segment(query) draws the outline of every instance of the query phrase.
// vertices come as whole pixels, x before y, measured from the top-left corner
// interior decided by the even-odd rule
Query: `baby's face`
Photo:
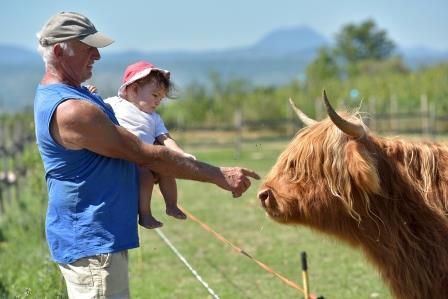
[[[159,105],[162,100],[166,95],[166,90],[163,88],[152,82],[147,83],[142,85],[138,87],[136,95],[135,103],[139,108],[141,110],[147,113],[154,112]]]

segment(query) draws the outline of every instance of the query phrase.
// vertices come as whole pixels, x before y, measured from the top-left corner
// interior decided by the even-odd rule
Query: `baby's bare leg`
[[[155,182],[155,178],[153,173],[150,169],[143,167],[139,167],[140,177],[140,185],[139,208],[139,224],[146,228],[151,229],[163,226],[163,224],[153,217],[151,211],[151,205],[150,207],[151,201],[152,193]]]
[[[188,217],[177,207],[177,185],[174,177],[160,176],[159,183],[159,187],[164,198],[166,206],[166,214],[179,219],[185,219]]]

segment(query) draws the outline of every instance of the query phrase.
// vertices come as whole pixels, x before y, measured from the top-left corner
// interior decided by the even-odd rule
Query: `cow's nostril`
[[[270,193],[269,189],[265,189],[261,190],[258,194],[258,198],[259,198],[261,202],[265,202],[269,197],[269,193]]]

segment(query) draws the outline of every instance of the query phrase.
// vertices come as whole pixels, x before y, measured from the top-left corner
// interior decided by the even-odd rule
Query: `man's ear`
[[[53,52],[56,57],[62,57],[64,53],[64,50],[59,43],[57,43],[52,46],[53,48],[52,47]]]

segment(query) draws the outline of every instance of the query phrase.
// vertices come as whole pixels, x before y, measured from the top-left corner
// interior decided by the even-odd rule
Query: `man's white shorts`
[[[119,252],[104,254],[82,258],[70,264],[58,264],[66,282],[68,295],[70,299],[107,299],[129,299],[128,257],[128,252],[127,250]]]

